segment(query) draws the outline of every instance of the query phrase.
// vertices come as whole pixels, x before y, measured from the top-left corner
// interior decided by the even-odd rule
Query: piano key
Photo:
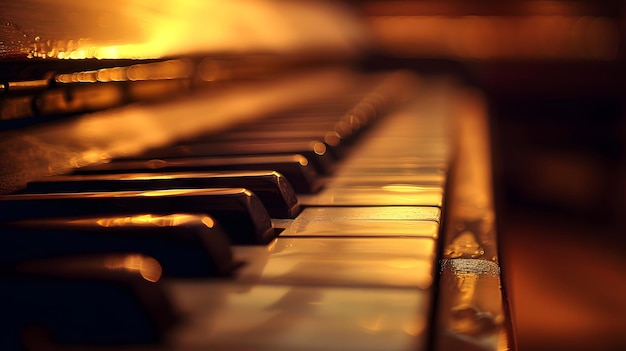
[[[341,165],[338,171],[326,180],[325,183],[350,184],[366,184],[368,178],[372,181],[371,185],[383,182],[387,178],[389,184],[393,184],[402,183],[426,186],[433,183],[444,185],[449,177],[449,165],[448,161],[439,163],[435,161],[421,164],[402,164],[400,160],[396,163],[383,161],[379,163],[377,159],[371,159],[362,161],[360,160]]]
[[[346,132],[345,128],[338,128],[339,132],[332,127],[322,129],[288,130],[255,131],[247,132],[231,132],[223,134],[213,139],[213,142],[217,141],[224,142],[241,142],[246,140],[269,141],[275,142],[284,141],[290,141],[294,142],[298,141],[317,140],[323,141],[334,157],[341,158],[344,154],[342,148],[346,146],[352,133],[351,129]]]
[[[260,123],[261,130],[268,130],[275,126],[279,128],[285,125],[292,128],[301,128],[300,123],[306,125],[310,123],[331,122],[335,123],[344,120],[344,117],[351,116],[358,119],[362,122],[375,119],[373,115],[380,115],[390,107],[393,103],[384,103],[383,100],[389,101],[384,97],[376,93],[366,94],[364,93],[351,96],[341,96],[337,102],[320,102],[278,114],[264,120],[268,124]],[[237,127],[238,130],[244,130],[250,127],[247,123]],[[297,119],[298,123],[292,123]],[[363,127],[366,123],[361,124]]]
[[[332,168],[332,164],[335,160],[333,156],[328,151],[326,144],[321,140],[310,139],[310,140],[259,141],[223,142],[215,142],[182,144],[162,149],[155,149],[147,152],[139,156],[139,158],[176,158],[206,156],[252,156],[259,155],[263,156],[270,155],[302,155],[307,158],[320,174],[328,174]]]
[[[353,175],[342,175],[334,176],[326,181],[325,184],[326,188],[331,188],[349,186],[383,186],[393,184],[401,184],[417,186],[444,186],[446,181],[446,176],[441,174],[421,174],[387,175],[359,175],[356,173]]]
[[[212,141],[229,142],[251,140],[258,140],[262,141],[269,140],[273,141],[284,140],[309,140],[319,138],[320,140],[324,140],[324,136],[328,133],[334,132],[333,126],[326,128],[314,128],[317,126],[313,126],[313,128],[306,128],[299,130],[295,130],[291,128],[284,128],[284,130],[276,129],[264,131],[255,130],[251,131],[233,131],[214,137]]]
[[[435,254],[435,242],[432,238],[418,237],[407,238],[397,237],[388,237],[382,231],[378,237],[370,237],[360,238],[355,236],[347,238],[333,237],[316,238],[312,237],[279,237],[266,248],[251,247],[234,247],[234,253],[238,260],[246,262],[237,272],[235,281],[269,284],[292,285],[364,287],[398,287],[428,289],[433,281]]]
[[[20,193],[97,192],[106,191],[143,190],[152,190],[186,188],[214,188],[243,187],[251,191],[258,196],[271,216],[277,218],[293,218],[300,212],[300,206],[293,189],[284,176],[277,172],[267,171],[222,171],[222,172],[168,173],[150,174],[150,173],[72,175],[51,177],[29,183]]]
[[[154,258],[135,254],[80,256],[25,262],[15,267],[11,273],[5,273],[0,281],[0,290],[3,297],[0,301],[4,318],[12,321],[8,325],[3,323],[3,333],[0,337],[2,349],[9,350],[21,349],[18,344],[24,343],[27,349],[47,343],[72,344],[96,344],[107,345],[156,343],[162,340],[165,332],[175,325],[177,316],[160,284],[161,267]]]
[[[349,164],[343,164],[341,168],[333,175],[338,177],[345,176],[355,176],[359,175],[368,176],[396,176],[400,175],[405,176],[412,175],[416,176],[425,175],[445,175],[447,171],[447,166],[445,162],[430,162],[408,163],[399,163],[396,159],[392,157],[385,160],[380,160],[372,156],[369,158],[359,158],[355,157]]]
[[[204,172],[224,170],[273,170],[284,175],[297,193],[310,193],[318,191],[322,183],[318,180],[318,174],[303,155],[275,155],[273,156],[257,156],[243,157],[239,156],[227,157],[201,157],[170,159],[132,160],[123,160],[97,165],[87,166],[76,170],[74,174],[104,174],[137,173],[149,172],[153,173],[170,172]]]
[[[377,155],[373,153],[364,153],[358,154],[352,151],[350,157],[341,161],[341,166],[333,175],[339,175],[354,172],[363,172],[365,176],[371,171],[379,173],[393,173],[407,169],[432,168],[436,173],[445,174],[449,167],[450,161],[449,157],[433,156],[402,156],[394,155],[394,157]],[[422,169],[420,174],[423,174],[426,169]],[[360,151],[361,144],[357,146]]]
[[[248,130],[255,125],[259,125],[262,130],[271,130],[273,125],[279,128],[286,127],[299,128],[298,123],[293,123],[296,118],[298,122],[302,122],[306,125],[308,123],[331,122],[337,122],[358,102],[359,98],[345,98],[342,96],[339,100],[351,100],[349,101],[339,101],[335,103],[319,101],[305,105],[295,109],[288,110],[270,115],[263,119],[263,124],[256,121],[252,121],[248,123],[243,123],[234,127],[233,130]]]
[[[359,147],[359,151],[361,155],[369,154],[367,158],[380,158],[389,157],[389,155],[394,155],[394,157],[410,157],[443,160],[448,160],[451,152],[449,146],[445,146],[439,147],[435,144],[431,143],[423,144],[412,142],[409,138],[409,140],[394,139],[394,140],[385,139],[381,140],[369,139],[368,140],[372,145],[371,149],[368,145],[363,145],[363,149]],[[375,146],[377,142],[380,143],[378,147]],[[404,147],[399,147],[399,145],[404,145]]]
[[[439,223],[441,219],[441,209],[434,207],[388,206],[390,207],[317,207],[305,208],[301,214],[281,233],[281,237],[410,237],[418,237],[437,238],[439,234]]]
[[[339,169],[333,175],[332,180],[352,179],[357,180],[361,177],[369,177],[373,179],[384,178],[388,178],[390,183],[396,183],[400,180],[408,182],[416,182],[416,180],[411,180],[411,177],[421,177],[425,178],[432,177],[437,177],[446,178],[448,171],[448,166],[446,162],[431,162],[409,163],[394,162],[393,158],[388,158],[386,162],[375,158],[355,159],[348,163],[343,163]]]
[[[261,131],[265,132],[277,130],[283,131],[290,130],[299,131],[332,128],[338,124],[346,123],[350,128],[363,126],[357,125],[352,125],[348,124],[349,119],[346,118],[346,113],[349,109],[348,106],[338,109],[327,111],[315,105],[310,111],[303,112],[299,111],[281,114],[267,118],[260,122],[245,124],[238,126],[231,131],[236,132],[246,132]],[[297,123],[293,122],[297,119]]]
[[[346,107],[345,109],[327,112],[319,109],[315,109],[306,113],[299,112],[293,113],[288,113],[270,118],[265,119],[263,123],[259,123],[248,125],[243,125],[235,129],[234,132],[243,131],[241,132],[249,131],[296,130],[300,131],[310,129],[331,128],[340,127],[339,131],[346,127],[346,131],[355,132],[364,127],[365,127],[364,120],[359,118]],[[293,122],[297,119],[298,123]]]
[[[342,185],[332,188],[326,188],[315,194],[300,195],[300,200],[301,204],[306,207],[315,206],[425,206],[432,206],[441,207],[443,203],[444,188],[436,186],[418,186],[402,184],[391,184],[382,186],[362,185],[347,186]]]
[[[186,213],[200,213],[207,214],[217,219],[227,232],[231,241],[237,244],[266,244],[274,238],[275,234],[268,214],[258,198],[248,190],[241,188],[216,188],[214,189],[185,189],[142,191],[131,191],[88,193],[26,194],[0,196],[0,221],[4,222],[31,219],[76,216],[99,216],[141,214],[150,213],[161,214]]]
[[[236,265],[233,260],[227,236],[212,218],[204,215],[176,214],[164,216],[146,215],[83,218],[33,220],[5,223],[2,228],[3,232],[0,238],[0,265],[5,266],[25,261],[85,253],[102,253],[137,252],[157,259],[162,266],[164,275],[178,277],[199,277],[226,276],[231,274]]]
[[[171,281],[165,284],[176,309],[180,311],[186,322],[184,328],[174,330],[167,341],[181,350],[194,349],[238,350],[327,350],[331,351],[426,350],[429,331],[429,313],[433,300],[433,289],[372,288],[368,289],[297,285],[232,284],[216,282],[197,282]]]
[[[335,111],[330,113],[323,111],[312,110],[307,116],[300,113],[290,113],[283,116],[273,116],[264,120],[260,123],[250,124],[239,126],[231,131],[235,134],[240,133],[248,133],[256,131],[264,132],[279,131],[295,131],[316,130],[332,128],[341,121],[346,110]],[[298,123],[293,122],[297,119]]]

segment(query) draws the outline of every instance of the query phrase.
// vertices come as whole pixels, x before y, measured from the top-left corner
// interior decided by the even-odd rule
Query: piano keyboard
[[[311,98],[284,109],[258,111],[263,118],[247,118],[245,113],[234,114],[233,121],[217,121],[209,114],[225,106],[204,104],[201,109],[167,105],[125,108],[105,113],[91,127],[125,122],[119,116],[131,117],[129,130],[103,139],[105,131],[85,129],[96,119],[85,116],[77,122],[62,121],[61,127],[89,131],[90,137],[66,140],[57,150],[49,150],[53,162],[44,170],[39,164],[27,177],[30,182],[0,198],[3,248],[1,263],[5,307],[12,320],[2,349],[97,350],[382,350],[508,349],[509,334],[501,289],[490,194],[475,195],[484,188],[485,174],[472,168],[489,165],[474,155],[488,152],[475,137],[458,138],[458,134],[485,132],[473,116],[459,116],[460,106],[473,106],[466,89],[445,80],[420,79],[407,72],[371,77],[352,74],[338,87],[320,93],[319,78],[305,80]],[[273,94],[281,98],[294,82],[259,92],[245,87],[246,93],[259,96],[238,103],[251,105],[233,110],[255,110],[255,102]],[[60,128],[33,134],[44,141],[58,138],[64,131]],[[204,116],[171,115],[201,112]],[[170,128],[173,136],[159,133]],[[24,136],[10,136],[24,143]],[[83,152],[66,152],[71,147]]]

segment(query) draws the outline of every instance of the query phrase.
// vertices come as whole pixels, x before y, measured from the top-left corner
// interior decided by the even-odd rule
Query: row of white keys
[[[434,104],[430,95],[425,95],[414,104],[385,118],[384,123],[370,131],[363,143],[357,143],[354,148],[354,152],[350,154],[321,191],[316,194],[299,196],[301,203],[306,206],[442,206],[446,178],[451,145],[446,130],[441,124],[445,124],[445,108],[438,109],[432,106]]]

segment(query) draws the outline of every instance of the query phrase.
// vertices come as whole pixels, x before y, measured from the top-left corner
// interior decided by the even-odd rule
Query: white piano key
[[[169,343],[175,345],[177,350],[315,350],[367,351],[372,350],[426,350],[430,306],[432,302],[432,290],[406,289],[360,289],[329,287],[236,284],[221,282],[178,281],[168,283],[166,287],[173,298],[175,307],[180,311],[184,321],[180,329],[172,333]]]
[[[245,265],[236,272],[236,279],[240,282],[255,282],[274,284],[324,286],[397,287],[427,289],[432,285],[436,247],[435,239],[428,238],[302,238],[279,238],[267,247],[236,246],[232,249],[235,260],[244,261]]]
[[[360,158],[399,158],[409,158],[432,159],[447,160],[450,153],[450,147],[447,143],[435,144],[430,144],[416,143],[409,139],[404,140],[380,138],[378,139],[368,138],[366,143],[362,144],[358,144],[358,152],[354,156]],[[418,138],[417,135],[412,138]]]
[[[281,233],[281,237],[293,236],[366,237],[390,237],[394,236],[407,237],[422,237],[437,238],[439,230],[438,222],[441,215],[441,209],[434,207],[424,207],[395,206],[391,207],[315,207],[307,208]]]
[[[369,175],[361,176],[354,174],[356,175],[338,175],[326,181],[325,186],[327,188],[331,188],[349,186],[383,186],[393,184],[401,184],[417,186],[434,186],[443,187],[445,184],[446,176],[441,174],[416,174],[384,175]]]
[[[350,165],[344,165],[341,169],[334,173],[333,177],[352,176],[356,176],[360,175],[365,176],[401,176],[440,175],[445,175],[447,172],[447,167],[443,164],[432,164],[428,165],[412,164],[404,164],[398,165],[393,163],[379,162],[379,160],[365,159],[357,165],[355,161]],[[387,160],[393,161],[393,158]]]
[[[300,201],[303,206],[410,206],[442,206],[443,200],[443,189],[440,187],[424,187],[411,185],[395,184],[396,185],[374,186],[344,186],[333,188],[325,188],[316,194],[310,195],[303,195],[299,197]]]
[[[371,157],[354,157],[351,155],[350,157],[342,160],[340,165],[333,175],[339,175],[350,174],[358,172],[362,172],[362,174],[366,174],[371,171],[380,172],[384,173],[385,171],[409,169],[420,167],[431,167],[435,174],[446,174],[450,161],[442,157],[399,157],[391,156],[383,157],[375,155]]]

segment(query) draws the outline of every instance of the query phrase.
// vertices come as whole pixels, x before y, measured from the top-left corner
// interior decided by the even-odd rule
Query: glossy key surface
[[[122,160],[109,163],[84,167],[77,170],[75,174],[108,174],[141,173],[148,172],[152,173],[171,172],[207,172],[225,170],[257,170],[262,171],[273,170],[285,176],[296,192],[301,193],[309,193],[317,191],[320,186],[318,179],[318,173],[303,155],[294,155],[252,156],[246,157],[239,156],[225,157],[199,157],[166,159]]]
[[[347,238],[327,237],[322,238],[302,237],[279,237],[264,250],[254,247],[234,247],[234,253],[237,259],[243,262],[243,266],[236,273],[236,281],[291,285],[382,287],[429,288],[433,281],[435,254],[435,240],[428,238],[382,238],[368,237],[364,238],[352,237]]]
[[[78,216],[143,214],[147,213],[170,214],[183,212],[208,214],[217,219],[227,232],[231,241],[240,244],[265,244],[272,240],[275,235],[269,216],[259,199],[247,189],[239,188],[216,188],[212,189],[178,189],[168,190],[85,193],[76,193],[8,195],[0,197],[0,221],[5,222],[10,221],[43,218]]]
[[[287,179],[278,172],[270,171],[221,171],[219,172],[172,173],[155,173],[100,174],[60,176],[50,177],[34,182],[30,182],[21,193],[35,193],[90,192],[136,190],[187,189],[242,187],[250,190],[259,197],[270,215],[277,218],[293,218],[299,213],[300,209],[297,197]]]
[[[441,209],[433,207],[388,206],[390,207],[315,207],[307,208],[281,233],[281,237],[382,237],[421,237],[438,238],[439,224],[441,214]]]
[[[391,206],[395,205],[402,206],[442,206],[443,200],[443,189],[440,187],[426,187],[398,184],[390,184],[392,185],[374,186],[362,186],[358,185],[352,186],[340,186],[333,188],[325,188],[317,194],[307,195],[300,196],[300,200],[303,206]]]

